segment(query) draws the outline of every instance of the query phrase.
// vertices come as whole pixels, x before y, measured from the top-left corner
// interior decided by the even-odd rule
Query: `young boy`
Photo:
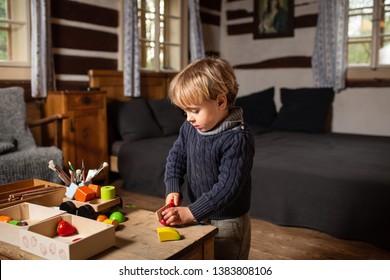
[[[169,153],[167,160],[165,178],[167,204],[173,199],[176,206],[169,208],[162,212],[163,217],[167,225],[172,226],[195,222],[207,221],[218,228],[218,233],[215,239],[215,259],[247,259],[249,254],[251,233],[250,220],[249,216],[251,188],[251,171],[254,153],[254,139],[252,133],[243,122],[242,109],[234,106],[238,90],[238,86],[232,66],[224,59],[207,57],[197,60],[190,64],[171,81],[168,96],[173,103],[184,110],[187,116],[187,121],[183,123],[178,138]],[[188,192],[191,203],[186,207],[180,207],[182,197],[180,188],[183,183],[185,174],[187,174]]]

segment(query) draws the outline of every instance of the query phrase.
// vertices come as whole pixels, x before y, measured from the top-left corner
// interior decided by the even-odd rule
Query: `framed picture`
[[[293,24],[294,14],[294,5],[293,0],[254,0],[254,24],[253,29],[254,39],[272,38],[285,37],[290,37],[294,36],[294,28]]]

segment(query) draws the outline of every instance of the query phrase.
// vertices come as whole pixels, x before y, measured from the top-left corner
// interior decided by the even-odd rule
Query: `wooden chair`
[[[32,178],[57,183],[61,183],[56,173],[48,168],[48,163],[51,159],[59,166],[63,166],[63,157],[61,149],[62,137],[62,120],[67,116],[56,115],[27,124],[26,117],[26,105],[24,99],[24,89],[19,87],[0,88],[0,184],[3,184]],[[55,146],[47,147],[38,147],[30,130],[30,126],[46,125],[50,123],[54,123],[56,131]]]

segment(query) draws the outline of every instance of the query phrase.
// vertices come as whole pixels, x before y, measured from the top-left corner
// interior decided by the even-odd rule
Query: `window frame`
[[[381,0],[373,0],[373,27],[370,43],[372,48],[371,61],[370,65],[351,65],[347,63],[346,79],[348,87],[354,87],[373,86],[378,87],[383,86],[385,87],[390,86],[390,65],[378,65],[379,55],[380,26],[380,15],[381,11],[380,4]],[[347,22],[349,25],[349,13],[350,9],[348,7]],[[349,36],[347,42],[347,47],[349,43]]]
[[[180,37],[177,44],[169,41],[165,41],[161,43],[159,40],[160,36],[160,2],[165,0],[156,0],[156,8],[154,20],[155,22],[154,24],[156,29],[154,38],[153,42],[155,43],[154,52],[154,61],[153,68],[142,67],[142,61],[140,67],[141,72],[174,73],[180,71],[188,62],[188,52],[185,50],[188,50],[188,37],[187,33],[188,23],[188,6],[187,1],[180,1],[181,3],[180,17],[174,16],[168,13],[164,14],[165,17],[179,19],[181,28],[180,33]],[[180,50],[180,54],[179,69],[165,69],[160,65],[160,61],[159,56],[161,50],[161,46],[177,46]],[[142,44],[149,41],[139,35],[140,60],[144,59],[142,56]],[[144,23],[141,27],[139,24],[139,34],[143,33],[141,32],[142,28],[144,28]],[[141,15],[148,11],[142,9]],[[138,2],[137,7],[138,12],[141,10],[138,7]],[[137,20],[142,21],[139,16]],[[165,54],[167,56],[169,61],[169,55]]]
[[[27,67],[29,68],[31,65],[31,55],[30,40],[31,36],[30,15],[30,1],[26,0],[21,0],[17,1],[13,0],[5,0],[8,2],[9,16],[7,19],[0,19],[0,23],[4,23],[9,24],[9,27],[1,28],[4,30],[8,29],[9,35],[9,39],[8,44],[10,55],[10,59],[6,60],[0,60],[0,67],[14,68]],[[24,30],[17,31],[18,28],[23,28]],[[18,14],[13,14],[14,9]],[[17,19],[13,18],[17,17]]]

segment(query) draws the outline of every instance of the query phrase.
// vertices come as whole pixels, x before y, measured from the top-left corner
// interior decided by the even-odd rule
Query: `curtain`
[[[123,18],[124,32],[124,69],[123,73],[124,79],[124,95],[131,97],[138,97],[141,95],[140,88],[140,77],[139,54],[138,24],[137,7],[137,0],[124,0],[124,14]]]
[[[191,61],[201,58],[205,56],[204,44],[203,39],[202,26],[200,17],[199,4],[199,0],[188,0],[189,10],[189,22],[190,44],[190,55]]]
[[[55,82],[54,66],[51,48],[51,37],[50,14],[50,0],[31,0],[31,75],[31,90],[33,98],[46,98],[48,90],[55,90],[56,87]]]
[[[319,11],[314,51],[312,58],[313,73],[315,81],[315,85],[318,87],[332,87],[336,93],[345,88],[345,76],[347,61],[346,53],[347,49],[348,17],[348,0],[320,0],[319,5]]]

